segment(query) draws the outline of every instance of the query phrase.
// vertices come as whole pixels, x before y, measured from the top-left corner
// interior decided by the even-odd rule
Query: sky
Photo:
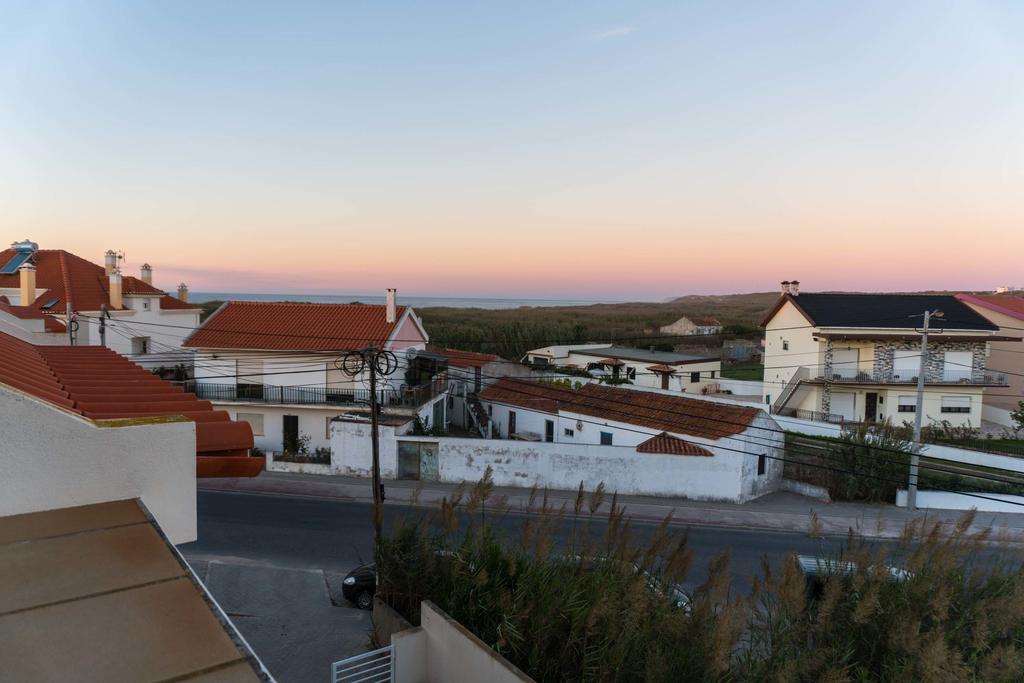
[[[157,286],[233,292],[375,293],[391,286],[408,295],[657,300],[682,294],[772,291],[782,279],[799,279],[803,290],[987,289],[1024,283],[1024,3],[1016,2],[512,2],[0,2],[0,219],[9,242],[26,238],[100,262],[106,249],[124,250],[126,273],[149,261]]]

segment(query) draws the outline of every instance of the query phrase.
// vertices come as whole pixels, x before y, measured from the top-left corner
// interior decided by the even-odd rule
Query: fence
[[[236,401],[299,405],[369,405],[371,395],[369,389],[342,389],[323,386],[280,386],[264,384],[217,384],[191,381],[184,383],[184,389],[195,394],[200,399],[215,401]],[[447,389],[447,383],[442,380],[435,380],[427,384],[399,389],[378,389],[377,395],[380,405],[415,407],[423,404]]]
[[[331,672],[331,683],[390,683],[393,679],[393,650],[391,645],[332,663]]]

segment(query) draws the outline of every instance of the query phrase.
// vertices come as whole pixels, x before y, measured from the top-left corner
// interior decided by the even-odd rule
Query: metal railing
[[[792,417],[800,419],[837,424],[847,424],[855,422],[854,420],[847,420],[841,415],[816,411],[788,408],[781,408],[775,411],[775,414],[785,417]]]
[[[811,374],[816,380],[842,383],[917,384],[918,370],[894,370],[887,372],[880,372],[860,370],[850,367],[835,366],[811,368]],[[959,369],[945,368],[940,376],[926,375],[925,381],[929,384],[972,385],[1007,385],[1007,374],[986,370],[976,372],[967,368]]]
[[[331,683],[389,683],[393,681],[394,669],[394,657],[393,648],[391,645],[332,663],[331,668]]]
[[[238,401],[280,404],[317,405],[368,405],[370,401],[369,389],[354,388],[348,389],[319,386],[283,386],[264,384],[219,384],[193,381],[184,383],[184,389],[195,394],[200,399],[215,401]],[[435,380],[428,384],[398,389],[378,389],[377,397],[380,405],[418,407],[447,390],[447,381]]]

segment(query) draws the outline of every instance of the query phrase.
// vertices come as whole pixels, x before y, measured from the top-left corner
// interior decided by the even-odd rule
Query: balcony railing
[[[367,388],[338,388],[319,386],[282,386],[262,384],[220,384],[201,382],[185,382],[185,390],[195,393],[198,398],[213,401],[232,401],[303,405],[369,405],[371,393]],[[379,403],[386,406],[418,407],[447,390],[447,381],[435,380],[427,384],[412,387],[377,389],[377,396]]]
[[[844,383],[891,384],[916,384],[918,380],[918,370],[895,370],[888,372],[879,372],[859,370],[851,367],[834,366],[830,368],[812,368],[812,375],[816,380]],[[1007,385],[1007,374],[986,370],[979,373],[967,368],[945,368],[940,376],[926,376],[925,380],[927,384],[972,385]]]

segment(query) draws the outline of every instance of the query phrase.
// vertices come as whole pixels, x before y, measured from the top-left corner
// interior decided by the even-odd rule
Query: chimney
[[[792,296],[799,296],[799,288],[800,282],[795,280],[790,282],[790,292]]]
[[[140,269],[140,279],[147,284],[152,285],[152,268],[149,263],[144,263]]]
[[[177,298],[182,301],[188,303],[188,286],[184,283],[180,283],[177,289]]]
[[[20,285],[20,296],[19,305],[24,306],[31,305],[35,300],[37,296],[36,291],[36,267],[28,262],[19,267]]]
[[[790,289],[791,283],[790,281],[781,281],[781,295],[785,295],[790,293]]]
[[[123,307],[122,286],[122,277],[119,271],[115,268],[109,275],[109,291],[110,307],[115,310],[119,310]]]
[[[390,324],[396,322],[397,317],[396,294],[396,289],[392,288],[388,288],[386,291],[386,322]]]
[[[104,257],[105,273],[108,276],[112,275],[117,269],[117,262],[118,260],[116,252],[112,250],[107,250]]]

